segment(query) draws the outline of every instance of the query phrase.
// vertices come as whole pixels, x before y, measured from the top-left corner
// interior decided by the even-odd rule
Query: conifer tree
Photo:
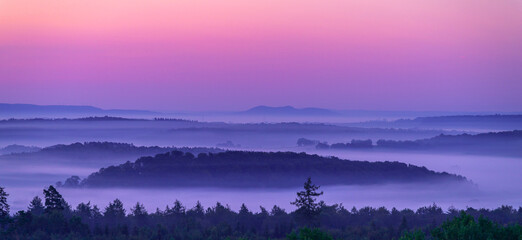
[[[0,187],[0,218],[4,218],[9,216],[10,207],[8,203],[7,202],[7,197],[10,195],[6,193],[4,187]]]
[[[117,223],[121,221],[125,218],[126,214],[126,210],[124,208],[123,204],[119,199],[115,199],[112,203],[108,203],[110,204],[105,208],[104,216],[106,220],[113,223]]]
[[[35,196],[30,203],[28,210],[30,212],[34,215],[38,216],[43,214],[45,209],[41,198],[37,196]]]
[[[321,206],[319,202],[317,202],[317,197],[323,194],[323,192],[317,192],[320,187],[312,183],[310,176],[307,180],[304,184],[304,191],[297,192],[297,197],[295,201],[290,203],[298,207],[298,212],[304,219],[307,225],[311,224],[316,216],[320,213]]]
[[[54,186],[50,185],[48,188],[43,190],[45,198],[45,211],[47,212],[58,211],[62,211],[64,210],[66,206],[65,201],[62,196],[56,189]]]

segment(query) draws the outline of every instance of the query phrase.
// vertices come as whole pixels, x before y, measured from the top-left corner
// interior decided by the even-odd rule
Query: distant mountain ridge
[[[242,112],[239,112],[239,114],[263,115],[287,116],[293,116],[291,115],[300,116],[337,116],[341,115],[337,112],[332,110],[321,108],[297,108],[290,106],[275,107],[265,106],[257,106]]]
[[[384,125],[383,123],[389,124],[389,122],[355,123],[356,122],[365,121],[369,119],[394,119],[424,117],[441,116],[470,115],[488,115],[497,114],[497,112],[459,112],[437,111],[403,111],[369,110],[337,110],[312,107],[298,108],[291,106],[281,106],[277,107],[262,105],[254,107],[244,111],[228,111],[224,110],[195,112],[188,111],[184,112],[159,112],[146,110],[104,109],[98,107],[75,105],[47,105],[25,104],[16,104],[0,103],[0,119],[21,118],[81,118],[106,116],[140,118],[172,118],[205,121],[240,122],[268,122],[294,121],[317,122],[348,122],[361,125],[376,124]],[[522,114],[521,112],[505,113],[506,114]]]
[[[0,103],[0,117],[5,118],[13,118],[50,117],[54,118],[61,117],[80,117],[103,116],[107,115],[118,116],[141,116],[160,115],[160,113],[146,110],[134,110],[112,109],[103,109],[91,106],[61,105],[45,105],[23,104],[12,104]]]
[[[97,116],[93,117],[89,117],[69,118],[20,118],[0,119],[0,123],[19,122],[19,123],[28,122],[71,122],[90,121],[94,122],[99,121],[124,121],[145,122],[150,122],[154,121],[163,122],[183,122],[196,123],[197,121],[181,119],[171,118],[154,118],[152,119],[142,118],[120,117],[106,116]]]
[[[522,116],[522,112],[516,112],[500,114],[493,112],[462,112],[440,111],[403,111],[369,110],[335,110],[324,108],[316,108],[312,107],[298,108],[289,105],[276,107],[270,106],[260,105],[241,112],[236,112],[236,115],[249,116],[284,117],[323,117],[343,119],[343,118],[356,117],[384,118],[399,119],[394,121],[377,121],[353,123],[363,125],[378,124],[383,125],[391,123],[399,125],[404,124],[407,122],[429,122],[432,118],[436,121],[441,119],[450,118],[453,120],[469,117],[484,117],[483,120],[490,120],[492,119],[485,116],[504,116],[517,115]],[[414,118],[412,119],[404,119],[406,118]]]

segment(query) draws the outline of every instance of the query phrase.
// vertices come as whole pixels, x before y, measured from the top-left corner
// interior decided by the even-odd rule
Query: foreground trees
[[[199,201],[194,207],[187,207],[177,200],[163,210],[157,209],[149,213],[143,204],[137,203],[127,212],[123,203],[117,198],[101,211],[97,206],[90,203],[81,203],[73,210],[65,201],[55,187],[44,189],[45,205],[38,196],[32,200],[27,211],[19,211],[13,215],[6,214],[4,223],[0,228],[0,239],[171,239],[283,239],[302,240],[359,239],[378,240],[387,239],[416,240],[431,239],[435,240],[472,239],[482,240],[497,239],[522,239],[522,207],[517,210],[505,205],[493,210],[469,208],[460,212],[452,208],[445,212],[435,205],[420,208],[415,211],[408,209],[401,210],[369,207],[347,210],[341,204],[328,205],[316,199],[323,194],[318,191],[319,186],[314,185],[309,178],[304,185],[304,190],[299,192],[294,203],[299,209],[289,213],[276,205],[269,209],[262,208],[253,211],[243,204],[238,212],[231,210],[229,206],[218,203],[205,209]],[[1,187],[2,196],[0,200],[8,210],[7,200],[8,195]],[[305,220],[304,216],[311,217],[313,225]]]
[[[43,191],[45,198],[45,212],[61,211],[65,209],[66,205],[66,203],[62,196],[56,189],[56,188],[51,185],[47,188],[49,189],[44,189]]]
[[[298,207],[296,214],[300,215],[301,219],[305,225],[309,226],[314,225],[318,225],[317,217],[320,213],[321,209],[321,205],[324,205],[324,202],[317,202],[316,197],[321,196],[324,192],[318,192],[319,186],[313,184],[309,176],[307,180],[304,184],[304,191],[297,192],[297,197],[295,201],[290,203]]]
[[[6,193],[4,188],[2,187],[0,187],[0,218],[4,218],[8,216],[9,214],[10,207],[7,202],[7,197],[10,195]]]
[[[9,215],[10,207],[7,202],[7,197],[10,195],[6,193],[4,188],[2,187],[0,187],[0,237],[2,231],[7,224],[9,219]]]
[[[477,220],[472,216],[462,211],[461,211],[460,215],[450,220],[445,221],[441,226],[437,227],[431,231],[431,234],[426,234],[419,230],[411,232],[407,232],[398,240],[422,240],[426,239],[443,240],[465,240],[469,239],[476,240],[489,240],[493,239],[498,240],[513,240],[522,239],[522,227],[519,225],[512,225],[502,226],[487,219],[481,216]]]
[[[498,240],[521,239],[522,237],[522,229],[520,225],[509,225],[504,227],[481,216],[477,220],[464,212],[461,212],[461,215],[445,222],[439,227],[433,230],[431,234],[434,239],[441,240],[464,239],[485,240],[494,239]]]
[[[331,236],[325,232],[320,230],[321,229],[310,229],[306,227],[301,229],[297,232],[293,232],[287,236],[287,240],[333,240],[332,236]]]

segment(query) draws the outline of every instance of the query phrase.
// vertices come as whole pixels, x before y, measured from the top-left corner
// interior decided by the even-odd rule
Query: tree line
[[[301,138],[297,140],[298,147],[314,147],[320,150],[326,150],[330,149],[337,150],[404,150],[427,151],[471,152],[472,153],[513,156],[520,156],[522,153],[520,150],[522,146],[522,130],[483,133],[472,135],[467,133],[455,135],[448,135],[442,134],[430,138],[414,140],[390,140],[380,139],[374,142],[370,139],[364,140],[360,140],[354,139],[349,142],[329,143],[311,139]]]
[[[103,209],[88,202],[79,204],[73,209],[53,185],[43,190],[44,200],[37,196],[31,201],[27,209],[10,214],[10,207],[7,201],[8,195],[4,188],[0,187],[0,239],[290,239],[294,240],[315,239],[398,239],[402,240],[445,239],[514,239],[522,239],[522,207],[517,210],[509,206],[503,206],[493,210],[469,208],[461,211],[451,208],[446,211],[435,205],[420,208],[415,211],[410,209],[392,209],[367,207],[349,210],[339,204],[328,205],[317,199],[324,193],[308,178],[304,185],[304,189],[298,192],[295,200],[290,202],[297,207],[295,211],[289,212],[275,205],[269,210],[262,207],[254,212],[243,204],[238,212],[234,211],[228,206],[220,203],[206,208],[198,201],[193,208],[187,208],[178,199],[164,209],[157,209],[153,212],[148,212],[143,204],[138,202],[128,212],[121,201],[116,199]]]

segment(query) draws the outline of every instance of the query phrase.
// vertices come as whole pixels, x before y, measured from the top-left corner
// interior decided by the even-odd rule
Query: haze
[[[431,170],[461,175],[473,182],[473,187],[418,183],[404,184],[378,184],[366,186],[324,186],[325,195],[324,200],[333,203],[342,203],[346,206],[379,206],[407,208],[416,208],[436,203],[445,208],[452,207],[463,208],[469,206],[479,208],[492,208],[505,204],[517,206],[522,202],[522,185],[513,183],[522,181],[519,171],[522,167],[520,156],[521,136],[510,140],[511,145],[506,145],[500,137],[493,138],[494,143],[481,143],[475,152],[468,145],[462,152],[438,148],[428,151],[403,149],[332,149],[326,150],[313,146],[298,146],[298,139],[303,137],[331,143],[348,142],[354,139],[372,139],[375,145],[379,139],[396,140],[428,139],[443,134],[450,135],[479,134],[466,129],[478,126],[499,126],[505,129],[495,131],[510,131],[509,127],[517,128],[522,122],[503,123],[498,116],[473,123],[451,122],[444,118],[438,123],[455,130],[449,131],[433,129],[405,128],[390,129],[384,128],[358,128],[327,124],[293,123],[258,123],[244,124],[213,122],[200,122],[173,120],[147,120],[108,118],[69,120],[13,120],[0,122],[0,128],[6,135],[0,137],[0,146],[16,143],[23,145],[45,147],[57,144],[68,144],[77,142],[101,141],[134,143],[140,146],[175,146],[218,147],[235,150],[256,151],[282,151],[305,152],[327,156],[337,156],[343,159],[369,161],[397,161],[426,167]],[[169,151],[160,149],[153,152],[127,152],[107,147],[94,148],[75,148],[43,153],[38,152],[0,156],[0,165],[7,166],[0,171],[0,180],[13,194],[13,209],[23,210],[32,197],[40,195],[42,186],[53,184],[74,175],[84,178],[103,167],[134,161],[139,157]],[[62,189],[61,191],[72,205],[88,200],[103,207],[115,198],[119,198],[129,207],[137,201],[146,202],[149,210],[162,208],[177,198],[189,207],[199,200],[208,207],[219,201],[237,210],[243,202],[253,209],[262,206],[269,208],[276,203],[289,210],[293,209],[288,200],[299,188],[275,189],[194,188],[148,189],[130,187],[121,189],[115,188],[105,190],[95,189]],[[472,144],[464,142],[462,146]]]
[[[256,105],[319,107],[338,109],[479,111],[520,111],[522,68],[522,6],[520,1],[453,0],[403,1],[360,0],[354,1],[219,1],[67,1],[48,1],[0,1],[0,102],[46,104],[91,105],[107,108],[121,108],[177,111],[182,110],[243,110]]]
[[[522,0],[221,0],[0,0],[0,239],[300,239],[453,239],[441,235],[473,239],[522,239]]]

